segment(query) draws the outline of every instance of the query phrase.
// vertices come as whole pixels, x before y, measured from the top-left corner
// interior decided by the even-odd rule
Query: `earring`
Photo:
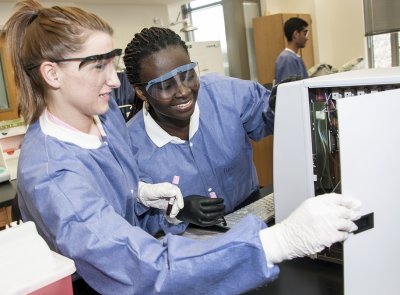
[[[146,116],[148,114],[150,107],[150,106],[147,100],[145,101],[144,102],[144,107],[146,112]]]

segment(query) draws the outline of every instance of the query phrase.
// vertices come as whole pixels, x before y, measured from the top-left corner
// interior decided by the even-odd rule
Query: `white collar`
[[[142,113],[143,112],[144,123],[146,132],[150,138],[157,147],[161,147],[165,145],[170,142],[176,144],[186,143],[186,141],[179,138],[175,136],[172,136],[160,127],[151,116],[149,112],[143,107]],[[189,134],[189,140],[195,134],[199,127],[199,118],[200,112],[197,101],[195,105],[194,111],[190,119]]]
[[[81,147],[85,149],[95,149],[100,147],[102,142],[97,136],[74,130],[57,124],[50,120],[46,114],[45,110],[41,115],[39,119],[40,126],[44,134],[52,136],[56,138],[61,141],[72,143]],[[101,135],[104,137],[106,136],[105,130],[104,130],[101,122],[98,116],[94,116],[95,123],[99,129]]]
[[[299,57],[302,57],[297,53],[293,51],[293,50],[289,48],[286,48],[284,49],[290,52],[291,52]]]

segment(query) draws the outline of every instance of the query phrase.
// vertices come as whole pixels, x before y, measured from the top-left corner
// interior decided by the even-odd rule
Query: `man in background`
[[[287,20],[284,25],[284,30],[285,36],[288,42],[287,46],[280,54],[277,59],[275,63],[275,83],[279,83],[284,80],[290,77],[297,76],[302,79],[309,77],[304,63],[301,57],[298,53],[299,49],[304,48],[308,39],[308,23],[304,20],[298,17],[294,17]]]

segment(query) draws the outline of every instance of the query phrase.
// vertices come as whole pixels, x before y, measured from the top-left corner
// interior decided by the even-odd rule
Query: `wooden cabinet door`
[[[0,228],[2,228],[11,223],[12,219],[11,218],[11,206],[7,206],[9,207],[4,207],[0,208]]]
[[[8,105],[0,106],[0,121],[5,120],[18,119],[17,94],[15,83],[14,80],[14,75],[9,56],[7,54],[5,46],[4,34],[0,32],[0,72],[1,70],[0,81],[1,95],[5,95],[7,97],[2,97],[1,101],[7,101]]]
[[[256,65],[258,80],[261,84],[266,84],[271,83],[274,79],[274,65],[277,57],[285,46],[285,38],[283,33],[282,20],[282,15],[280,14],[258,17],[253,19],[253,30],[255,47]]]
[[[253,29],[258,81],[263,85],[271,83],[274,81],[275,62],[278,56],[287,45],[287,41],[284,35],[284,24],[290,17],[299,17],[305,20],[309,25],[309,39],[305,48],[299,52],[305,63],[307,69],[314,65],[314,60],[313,43],[311,27],[312,27],[311,16],[307,14],[280,14],[282,13],[258,17],[253,19]],[[256,168],[260,184],[264,186],[272,184],[273,177],[272,173],[273,169],[273,137],[270,136],[258,142],[253,142],[253,158]]]
[[[253,152],[253,161],[255,164],[258,178],[260,186],[267,186],[272,185],[273,181],[273,136],[269,136],[258,142],[252,142]]]
[[[256,62],[258,81],[262,84],[268,84],[274,81],[275,62],[281,51],[285,49],[287,45],[287,41],[284,35],[283,27],[286,20],[292,17],[299,17],[305,20],[309,25],[309,40],[307,43],[306,47],[299,52],[305,63],[307,69],[314,65],[314,60],[313,43],[311,27],[311,16],[307,14],[275,14],[271,15],[258,17],[253,19],[253,25],[254,43]]]

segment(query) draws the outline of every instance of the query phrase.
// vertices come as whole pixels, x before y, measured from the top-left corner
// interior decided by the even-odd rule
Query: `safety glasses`
[[[304,29],[301,31],[307,39],[308,35],[309,37],[309,30],[308,29]]]
[[[89,63],[96,63],[103,66],[109,64],[111,61],[113,64],[115,69],[117,68],[119,61],[119,59],[122,53],[122,49],[115,49],[110,52],[104,54],[94,55],[86,57],[81,58],[77,57],[78,58],[72,58],[60,59],[50,60],[51,62],[58,63],[65,62],[80,61],[79,68],[80,69],[85,65]],[[26,67],[27,70],[31,70],[39,66],[40,66],[41,63],[38,64],[30,65]]]
[[[134,86],[145,86],[145,89],[148,94],[155,99],[162,100],[167,100],[172,99],[179,90],[182,85],[188,88],[193,89],[197,89],[199,86],[199,75],[198,66],[197,62],[191,62],[191,63],[183,65],[172,70],[166,73],[159,77],[144,83],[135,83]]]

